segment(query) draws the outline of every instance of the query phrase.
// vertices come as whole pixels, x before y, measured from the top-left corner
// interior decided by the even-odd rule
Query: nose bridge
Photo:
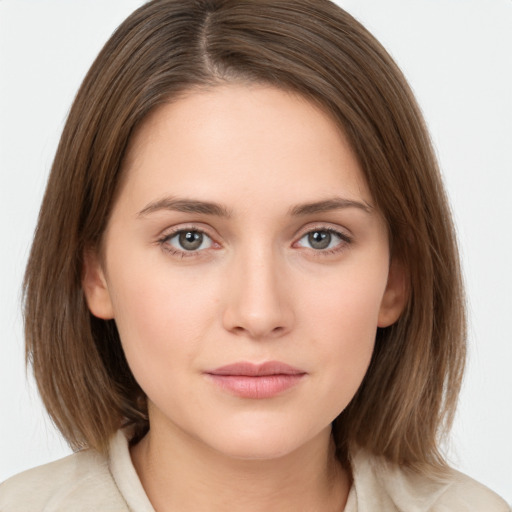
[[[226,328],[232,332],[243,333],[253,338],[275,337],[284,333],[290,328],[293,316],[285,289],[283,270],[283,262],[279,254],[267,245],[255,250],[244,251],[236,256],[232,266],[229,278],[231,282],[230,291],[224,314],[224,323]]]

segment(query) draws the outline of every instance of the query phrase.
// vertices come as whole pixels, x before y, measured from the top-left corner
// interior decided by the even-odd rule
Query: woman
[[[0,488],[1,510],[41,510],[51,502],[55,509],[142,510],[396,510],[473,510],[477,502],[484,510],[509,510],[505,503],[484,487],[448,468],[438,449],[439,436],[451,420],[463,370],[465,333],[462,289],[453,229],[436,164],[419,110],[398,68],[371,35],[348,15],[328,1],[157,1],[145,5],[126,20],[103,49],[80,89],[65,128],[50,177],[26,274],[26,349],[48,412],[78,454],[12,479]]]

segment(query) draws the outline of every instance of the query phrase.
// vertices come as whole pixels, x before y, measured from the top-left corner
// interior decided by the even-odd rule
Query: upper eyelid
[[[195,224],[186,225],[177,227],[169,227],[162,230],[158,236],[159,239],[165,238],[169,238],[173,236],[184,231],[196,231],[209,237],[213,239],[214,238],[208,229],[207,229]]]
[[[172,247],[170,240],[177,236],[179,233],[189,231],[195,231],[209,238],[212,244],[218,244],[216,238],[210,235],[206,230],[199,227],[195,225],[191,225],[187,226],[174,228],[167,228],[160,232],[155,241],[156,244],[162,247],[167,246]],[[202,253],[211,248],[200,249],[188,251],[173,247],[174,252],[178,252],[192,256],[192,255]]]
[[[307,231],[297,238],[294,244],[298,243],[307,236],[311,233],[317,231],[325,231],[330,233],[336,236],[340,239],[339,245],[347,244],[352,243],[353,240],[351,236],[342,233],[338,230],[330,229],[317,229],[319,228]],[[319,252],[321,252],[324,250],[315,249]]]
[[[297,240],[312,232],[317,231],[327,231],[332,233],[337,234],[343,238],[350,239],[350,241],[353,237],[351,231],[346,228],[328,223],[323,223],[321,222],[316,224],[314,223],[300,229],[295,236]]]

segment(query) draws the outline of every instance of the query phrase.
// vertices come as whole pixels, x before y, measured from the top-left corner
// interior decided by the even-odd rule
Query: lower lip
[[[283,374],[256,376],[232,375],[227,375],[207,374],[209,378],[215,382],[219,387],[226,391],[242,398],[261,399],[270,398],[278,395],[292,388],[298,384],[305,374]]]

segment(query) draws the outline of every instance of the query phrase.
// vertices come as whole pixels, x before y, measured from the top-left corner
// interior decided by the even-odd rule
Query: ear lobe
[[[381,303],[378,319],[378,327],[387,327],[393,324],[398,320],[404,309],[408,298],[408,291],[406,271],[403,264],[392,259],[389,270],[387,285]]]
[[[107,320],[115,318],[109,292],[103,269],[100,262],[96,251],[90,250],[84,251],[84,258],[82,282],[82,286],[88,307],[91,313],[96,317]]]

